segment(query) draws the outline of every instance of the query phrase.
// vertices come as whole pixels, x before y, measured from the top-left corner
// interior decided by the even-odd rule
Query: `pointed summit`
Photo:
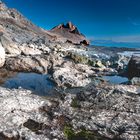
[[[66,40],[75,44],[80,44],[89,45],[89,42],[83,34],[81,33],[80,32],[76,26],[71,22],[66,23],[68,24],[61,24],[57,26],[54,27],[50,32],[56,33],[56,34],[60,35],[66,39],[68,39]]]
[[[66,25],[66,27],[70,29],[70,30],[74,30],[76,27],[71,23],[73,22],[68,22]]]
[[[65,24],[61,24],[57,26],[56,26],[51,30],[54,31],[58,29],[68,30],[68,32],[80,35],[82,35],[77,28],[72,22],[69,22]]]

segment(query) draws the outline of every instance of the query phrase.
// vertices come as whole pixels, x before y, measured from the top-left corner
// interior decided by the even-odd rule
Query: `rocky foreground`
[[[113,139],[139,140],[140,113],[139,102],[140,102],[139,93],[140,88],[132,86],[116,85],[118,86],[97,86],[91,85],[75,94],[63,94],[58,98],[44,98],[34,95],[29,91],[21,89],[10,90],[1,87],[0,90],[0,129],[0,138],[3,140],[10,139],[14,140],[25,139],[30,139],[34,140],[38,139],[42,140],[57,139],[63,140],[68,139],[72,140],[82,139],[89,140],[100,139],[104,140]]]
[[[15,74],[12,72],[33,72],[43,74],[49,74],[49,78],[56,86],[51,94],[55,95],[54,97],[48,96],[42,97],[34,95],[32,91],[26,90],[21,88],[17,89],[11,89],[0,87],[0,140],[95,140],[140,140],[140,108],[139,104],[140,100],[140,55],[138,50],[132,49],[124,49],[110,48],[106,49],[102,47],[84,47],[88,42],[85,37],[81,34],[75,26],[70,22],[66,25],[60,25],[54,28],[50,31],[46,31],[34,25],[14,9],[7,8],[4,3],[0,2],[0,68],[0,78]],[[105,80],[102,76],[113,76],[116,75],[128,77],[128,81],[116,85]],[[129,54],[133,51],[133,55]],[[8,71],[8,75],[4,70]],[[1,84],[5,81],[1,80]],[[70,35],[72,37],[69,41]]]

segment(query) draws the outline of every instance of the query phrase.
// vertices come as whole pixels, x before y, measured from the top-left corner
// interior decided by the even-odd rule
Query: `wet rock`
[[[24,123],[23,126],[26,127],[32,131],[37,132],[37,131],[42,129],[42,126],[43,124],[37,122],[31,119],[28,119],[27,122]]]
[[[128,69],[127,73],[130,78],[135,77],[140,77],[140,57],[136,56],[132,56],[132,57],[129,62],[128,65]]]
[[[5,69],[1,68],[0,71],[0,85],[4,84],[7,79],[12,77],[17,74],[15,73],[17,72],[8,71]]]

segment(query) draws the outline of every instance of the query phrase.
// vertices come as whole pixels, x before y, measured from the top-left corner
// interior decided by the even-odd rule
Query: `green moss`
[[[90,58],[83,55],[78,54],[74,53],[70,53],[66,56],[71,59],[76,63],[80,63],[89,65],[95,67],[102,67],[100,68],[104,67],[104,63],[103,65],[102,61],[97,60],[93,60]]]
[[[98,140],[96,136],[91,132],[85,130],[81,130],[83,131],[78,132],[75,136],[76,139],[83,140]]]
[[[80,108],[80,106],[79,101],[75,98],[74,98],[71,103],[71,107],[76,108]]]
[[[76,54],[72,54],[71,53],[70,58],[74,60],[74,62],[78,63],[82,63],[87,64],[88,62],[88,58],[84,56]]]
[[[64,134],[67,139],[70,140],[107,140],[107,139],[100,136],[99,135],[89,131],[83,130],[80,131],[76,133],[74,131],[72,128],[73,127],[67,126],[65,126],[64,130]]]
[[[77,56],[75,60],[76,60],[76,62],[82,63],[86,64],[88,61],[88,59],[86,57],[82,56]]]
[[[71,127],[67,126],[65,126],[64,129],[64,133],[65,137],[69,140],[72,140],[75,135],[75,134]]]
[[[92,60],[89,59],[88,61],[88,65],[93,66],[97,65],[96,64],[96,62]]]

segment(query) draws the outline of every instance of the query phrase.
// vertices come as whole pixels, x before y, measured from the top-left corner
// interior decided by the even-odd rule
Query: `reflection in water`
[[[11,89],[16,88],[16,89],[20,87],[22,87],[22,88],[30,90],[39,95],[42,96],[48,95],[49,93],[54,87],[55,86],[53,82],[49,80],[48,75],[44,75],[33,73],[18,73],[15,77],[9,78],[3,85],[3,86]]]

